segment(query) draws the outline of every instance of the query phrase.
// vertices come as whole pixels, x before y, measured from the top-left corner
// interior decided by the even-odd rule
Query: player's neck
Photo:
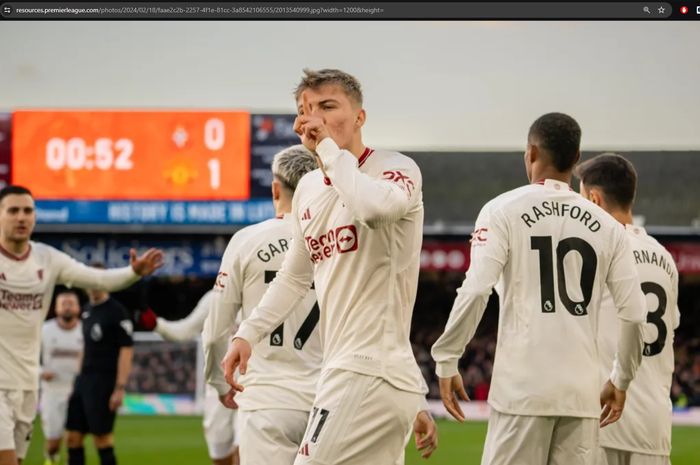
[[[572,176],[570,172],[563,173],[559,171],[552,167],[545,167],[541,169],[532,172],[532,183],[538,182],[542,180],[550,179],[562,182],[568,184],[570,184]]]
[[[358,159],[360,159],[366,148],[361,139],[362,138],[359,138],[353,142],[351,146],[348,150]]]
[[[278,218],[282,218],[286,214],[291,213],[291,202],[282,197],[281,196],[275,206],[275,216]]]
[[[18,257],[22,257],[29,249],[29,240],[24,240],[18,241],[10,240],[5,237],[0,237],[0,245],[5,251],[10,253]]]
[[[633,216],[631,210],[623,211],[617,210],[609,213],[619,222],[624,225],[629,225],[633,224]]]

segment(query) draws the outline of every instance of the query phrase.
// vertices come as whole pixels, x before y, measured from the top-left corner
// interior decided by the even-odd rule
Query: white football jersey
[[[231,390],[223,378],[223,373],[219,365],[227,350],[238,312],[243,320],[248,318],[280,268],[292,241],[291,219],[288,215],[244,228],[234,235],[227,246],[212,294],[212,307],[204,325],[203,340],[205,355],[205,378],[221,395]],[[284,308],[292,311],[287,318],[279,322],[267,337],[254,344],[252,357],[249,361],[247,373],[237,378],[245,387],[244,392],[236,394],[236,401],[242,410],[273,409],[288,409],[310,411],[322,362],[321,346],[318,327],[319,313],[315,293],[309,283],[300,302],[284,302]]]
[[[623,414],[618,422],[600,429],[600,446],[645,454],[660,455],[669,455],[671,450],[671,434],[672,406],[670,395],[674,366],[674,352],[673,348],[674,332],[680,321],[680,313],[677,306],[678,286],[678,273],[673,258],[666,249],[640,227],[628,225],[626,231],[643,291],[646,296],[647,312],[644,334],[644,358],[636,376],[629,387]],[[601,310],[599,329],[599,346],[602,359],[601,376],[605,380],[612,367],[619,335],[619,323],[615,316],[615,307],[610,294],[606,293]]]
[[[331,138],[326,138],[316,148],[329,178],[317,169],[301,179],[294,196],[292,209],[294,238],[281,270],[251,317],[244,321],[236,335],[252,342],[260,341],[286,314],[286,303],[298,301],[313,280],[316,287],[321,314],[321,336],[323,343],[324,369],[342,369],[381,378],[399,389],[419,393],[428,391],[412,352],[409,336],[418,278],[423,227],[422,181],[419,167],[409,158],[397,152],[366,150],[359,160],[348,151],[339,149]]]
[[[50,381],[41,380],[41,390],[46,391],[71,391],[75,377],[79,374],[83,350],[83,342],[82,325],[80,321],[73,329],[67,329],[61,328],[55,318],[44,322],[42,330],[42,347],[41,351],[42,371],[53,373],[55,377]]]
[[[602,296],[607,284],[613,294],[619,318],[640,323],[645,319],[645,307],[629,244],[622,226],[603,210],[571,190],[566,183],[549,179],[504,193],[485,205],[479,215],[471,241],[471,264],[453,307],[444,333],[432,348],[439,377],[454,376],[466,344],[473,336],[492,290],[496,286],[500,301],[498,336],[489,401],[494,410],[512,415],[598,417],[600,413],[599,393],[602,386],[598,377],[600,362],[597,346],[597,328]],[[634,360],[622,360],[612,382],[624,389],[634,375]]]
[[[49,309],[55,285],[60,284],[84,288],[99,288],[111,291],[116,291],[126,287],[140,278],[130,266],[108,270],[92,268],[78,262],[66,254],[48,245],[30,241],[30,248],[24,256],[17,257],[0,248],[0,389],[21,390],[34,390],[38,389],[41,328]]]
[[[200,299],[195,307],[188,316],[180,320],[171,321],[158,317],[156,326],[154,331],[161,335],[164,339],[172,341],[188,341],[197,339],[203,330],[205,320],[209,314],[214,298],[214,291],[209,289]]]

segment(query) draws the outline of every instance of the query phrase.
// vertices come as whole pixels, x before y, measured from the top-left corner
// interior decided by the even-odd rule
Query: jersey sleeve
[[[457,297],[454,303],[444,332],[432,347],[432,355],[436,363],[436,372],[439,377],[446,378],[458,374],[458,361],[475,332],[482,317],[492,290],[500,278],[509,255],[509,233],[507,223],[500,211],[493,211],[487,204],[479,215],[471,241],[471,263],[462,286],[457,291]]]
[[[104,270],[87,266],[75,260],[64,252],[52,248],[53,263],[57,268],[57,283],[65,285],[69,287],[77,287],[87,289],[100,289],[112,292],[123,289],[131,285],[140,279],[140,276],[134,272],[131,266]]]
[[[186,341],[196,339],[202,332],[205,320],[210,310],[213,298],[213,291],[208,291],[198,302],[195,307],[188,316],[180,320],[175,321],[171,321],[158,317],[155,331],[161,335],[164,339],[174,341]]]
[[[269,286],[258,305],[247,319],[242,322],[235,336],[246,340],[252,345],[256,344],[286,319],[294,310],[303,297],[309,292],[313,281],[313,265],[309,253],[304,244],[299,218],[297,200],[300,195],[295,195],[292,202],[292,222],[293,232],[291,245],[285,256],[281,269]]]
[[[621,230],[613,242],[615,244],[611,263],[606,282],[618,312],[620,327],[617,349],[613,363],[613,368],[610,378],[612,382],[618,389],[626,390],[635,375],[642,360],[643,342],[643,324],[646,320],[646,299],[642,291],[638,274],[634,262],[631,245],[625,234]]]
[[[319,143],[316,150],[322,160],[325,171],[342,201],[354,214],[357,219],[371,228],[375,228],[388,223],[396,222],[421,203],[422,180],[420,170],[410,159],[396,156],[396,160],[384,167],[381,180],[360,172],[357,158],[348,151],[340,149],[332,138],[328,137]]]
[[[127,310],[121,304],[114,302],[116,305],[116,313],[118,322],[117,337],[117,345],[120,347],[130,347],[134,345],[133,336],[133,323]]]
[[[205,318],[202,335],[202,340],[205,354],[204,361],[205,380],[222,396],[230,389],[226,382],[220,364],[226,354],[231,333],[234,327],[237,315],[242,305],[244,274],[245,270],[241,255],[242,238],[238,235],[234,235],[226,248],[214,287],[211,292],[209,315]]]
[[[615,245],[609,270],[607,276],[606,283],[609,289],[618,312],[618,318],[632,322],[642,323],[646,321],[646,300],[642,291],[639,278],[634,261],[632,248],[624,233],[621,231],[614,240]]]

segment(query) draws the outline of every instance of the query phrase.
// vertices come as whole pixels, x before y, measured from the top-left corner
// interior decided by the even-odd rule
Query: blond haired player
[[[277,217],[243,229],[232,237],[225,252],[213,292],[211,311],[205,323],[203,338],[205,353],[205,371],[207,382],[218,391],[222,403],[230,408],[238,408],[237,424],[241,465],[289,465],[293,462],[303,436],[312,404],[322,360],[318,326],[319,314],[315,294],[310,286],[306,288],[303,299],[297,303],[288,302],[293,313],[277,326],[270,336],[257,344],[250,368],[240,379],[248,388],[233,399],[235,393],[226,383],[220,364],[226,352],[237,316],[244,320],[248,318],[277,272],[291,244],[292,236],[292,219],[289,214],[295,189],[303,176],[317,167],[312,154],[299,144],[286,149],[275,155],[272,165],[273,178],[272,195]]]
[[[99,270],[84,265],[52,247],[30,240],[36,221],[35,205],[30,190],[20,186],[7,186],[0,191],[0,465],[16,465],[24,457],[28,447],[37,404],[37,394],[39,375],[39,357],[42,325],[47,315],[55,284],[86,288],[95,287],[111,290],[123,289],[137,281],[141,277],[152,273],[162,265],[162,251],[151,249],[137,258],[135,250],[131,250],[130,266],[109,270]]]
[[[628,390],[624,414],[620,421],[601,430],[599,465],[670,465],[672,409],[670,393],[674,368],[673,338],[680,321],[680,313],[677,306],[678,286],[678,273],[671,254],[641,227],[632,225],[632,213],[637,181],[636,171],[629,161],[617,154],[602,154],[579,165],[574,172],[580,180],[581,194],[611,214],[625,229],[643,291],[647,298],[647,312],[644,336],[643,363]],[[615,309],[611,296],[607,294],[603,300],[599,325],[599,345],[602,362],[600,366],[602,373],[609,372],[613,365],[619,325],[614,317]]]
[[[68,407],[68,401],[73,388],[74,381],[80,369],[84,343],[80,318],[80,302],[77,292],[68,288],[57,293],[55,299],[55,308],[56,318],[46,321],[42,326],[40,390],[41,421],[45,442],[46,465],[50,465],[59,463],[61,443],[64,433]]]
[[[400,462],[413,425],[419,447],[427,457],[436,446],[437,436],[435,425],[425,406],[426,386],[412,352],[409,335],[412,312],[416,294],[423,221],[423,211],[420,170],[412,160],[397,152],[374,150],[364,145],[361,133],[365,120],[360,84],[353,76],[338,70],[325,69],[318,71],[307,70],[295,93],[298,112],[295,128],[306,147],[317,154],[321,168],[304,177],[297,188],[292,205],[293,240],[280,272],[251,316],[242,323],[224,361],[227,381],[238,390],[244,389],[232,376],[240,363],[240,373],[246,373],[250,355],[256,344],[287,317],[290,305],[299,301],[314,281],[320,306],[324,361],[311,416],[294,464],[392,464]]]
[[[477,327],[494,286],[501,297],[498,336],[489,400],[491,411],[481,465],[532,464],[590,465],[595,464],[599,423],[604,426],[619,419],[624,405],[625,393],[641,360],[641,330],[645,315],[645,306],[629,243],[622,227],[602,209],[584,199],[569,187],[573,167],[579,158],[581,131],[577,122],[566,114],[550,113],[539,117],[530,127],[525,163],[530,184],[502,194],[486,204],[479,214],[472,237],[471,264],[453,307],[444,332],[432,348],[443,402],[450,413],[460,420],[465,419],[453,391],[467,401],[462,379],[458,371],[458,361]],[[599,378],[600,360],[597,347],[597,330],[603,293],[607,286],[611,290],[620,323],[618,355],[601,395]]]
[[[227,408],[219,402],[218,395],[215,389],[207,384],[205,388],[203,425],[209,456],[214,465],[238,465],[238,454],[235,427],[236,411]],[[201,334],[206,319],[210,312],[215,295],[214,291],[210,290],[202,296],[195,307],[188,316],[180,320],[170,321],[157,316],[149,309],[141,315],[140,322],[143,327],[148,330],[153,330],[169,341],[187,341],[194,340]]]

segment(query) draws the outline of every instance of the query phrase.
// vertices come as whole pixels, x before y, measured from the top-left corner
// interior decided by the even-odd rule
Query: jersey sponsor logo
[[[301,221],[307,221],[311,220],[311,216],[310,209],[308,208],[306,208],[301,218]]]
[[[5,290],[0,290],[0,308],[7,310],[39,310],[42,308],[44,293],[15,293]]]
[[[386,180],[391,181],[395,183],[406,192],[410,197],[415,189],[415,185],[411,178],[402,172],[398,170],[388,171],[383,172],[383,178]]]
[[[359,243],[357,232],[355,225],[347,225],[332,229],[316,238],[309,236],[305,237],[306,244],[311,256],[312,262],[316,264],[337,254],[342,254],[352,252],[358,250]]]

